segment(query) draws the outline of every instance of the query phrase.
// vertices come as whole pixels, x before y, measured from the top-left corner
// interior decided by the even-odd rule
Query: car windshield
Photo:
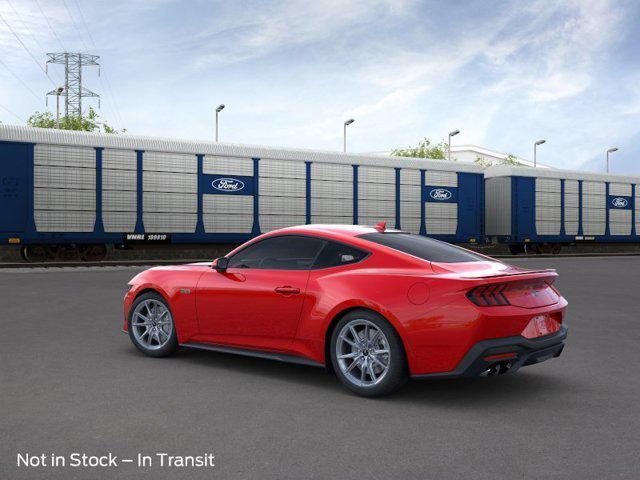
[[[431,262],[450,263],[456,263],[486,261],[486,258],[451,244],[431,238],[422,236],[405,233],[397,233],[387,232],[385,233],[369,233],[357,236],[358,237],[414,256]]]

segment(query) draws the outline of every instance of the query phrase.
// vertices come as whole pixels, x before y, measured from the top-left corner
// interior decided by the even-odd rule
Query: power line
[[[105,80],[104,84],[100,75],[99,80],[104,89],[108,92],[107,98],[112,108],[113,113],[116,118],[114,119],[120,128],[122,128],[122,117],[117,102],[117,98],[114,94],[108,77],[106,69],[104,69]],[[85,31],[94,48],[98,51],[98,48],[89,28],[81,8],[80,4],[77,0],[73,0],[79,13],[80,18]]]
[[[40,101],[41,99],[21,78],[16,74],[0,59],[0,65],[4,66],[5,69],[17,80],[37,99]]]
[[[67,4],[66,0],[62,0],[64,6],[70,19],[75,30],[77,35],[85,49],[85,50],[89,50],[88,46],[87,45],[84,41],[75,21]]]
[[[13,29],[4,17],[0,13],[0,18],[5,24],[14,36],[29,55],[40,69],[50,81],[54,87],[57,87],[55,83],[48,74],[29,49],[24,43],[19,36]]]
[[[53,28],[49,20],[41,6],[38,0],[34,0],[37,5],[39,9],[49,28],[54,36],[55,37],[62,48],[62,50],[66,52],[67,50],[59,37],[56,32]]]
[[[12,115],[16,118],[21,122],[25,122],[26,123],[24,119],[6,107],[1,104],[0,103],[0,108],[1,108],[7,112]]]
[[[37,45],[40,50],[44,52],[45,50],[24,20],[16,8],[12,4],[11,0],[6,0],[6,1],[15,14],[17,18],[21,23],[28,35],[33,38],[34,41]]]

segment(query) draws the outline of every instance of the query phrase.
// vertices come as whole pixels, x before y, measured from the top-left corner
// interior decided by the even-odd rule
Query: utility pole
[[[537,148],[538,146],[543,144],[546,143],[546,140],[542,139],[537,141],[534,143],[534,168],[538,167],[537,166]]]
[[[461,131],[457,129],[455,130],[450,132],[448,136],[448,161],[451,161],[451,138],[454,136],[458,135],[460,132]]]
[[[64,91],[64,87],[59,87],[55,90],[56,96],[56,128],[60,130],[60,94]]]
[[[606,173],[609,173],[609,157],[610,153],[612,153],[618,151],[618,147],[614,147],[609,149],[606,152]]]
[[[82,99],[86,97],[91,97],[98,98],[98,104],[100,107],[100,102],[99,95],[86,88],[82,84],[82,66],[99,66],[98,60],[100,56],[78,53],[66,53],[47,53],[48,59],[46,63],[48,68],[48,64],[63,64],[65,67],[65,83],[63,92],[58,93],[58,88],[47,93],[47,95],[57,95],[64,94],[65,98],[65,117],[73,116],[82,117]],[[100,74],[100,69],[97,73]]]

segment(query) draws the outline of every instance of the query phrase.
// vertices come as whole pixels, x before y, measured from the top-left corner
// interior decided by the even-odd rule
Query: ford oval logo
[[[432,189],[429,194],[432,199],[440,201],[448,200],[452,198],[452,192],[446,189],[442,188],[435,188],[437,189]]]
[[[626,208],[628,205],[628,200],[624,198],[620,197],[615,197],[617,198],[613,198],[611,202],[614,207],[619,208]]]
[[[243,190],[245,186],[244,182],[238,179],[232,178],[220,178],[213,180],[211,184],[213,188],[220,191],[229,192],[237,192]]]

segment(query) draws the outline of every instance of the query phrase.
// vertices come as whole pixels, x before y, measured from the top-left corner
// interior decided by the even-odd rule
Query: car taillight
[[[467,293],[467,298],[478,306],[502,306],[511,305],[503,293],[507,286],[507,284],[494,284],[496,285],[491,285],[475,287]]]
[[[521,280],[516,280],[498,284],[484,285],[476,287],[471,290],[467,293],[467,297],[475,304],[482,307],[495,306],[516,306],[526,308],[535,308],[556,303],[560,297],[556,290],[550,285],[553,283],[554,278],[545,278],[543,279]]]

